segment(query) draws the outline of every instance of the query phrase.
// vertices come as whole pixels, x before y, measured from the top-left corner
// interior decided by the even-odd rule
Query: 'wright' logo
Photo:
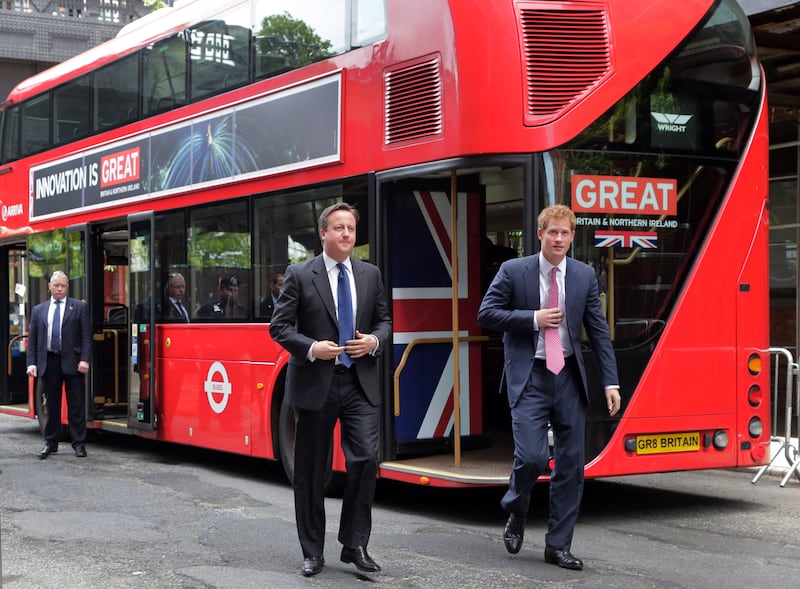
[[[682,133],[686,131],[686,126],[693,116],[693,115],[651,112],[652,117],[656,122],[656,127],[659,131],[671,133]]]

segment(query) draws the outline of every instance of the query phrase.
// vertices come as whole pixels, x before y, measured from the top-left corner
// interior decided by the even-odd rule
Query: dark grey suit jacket
[[[61,366],[63,374],[76,375],[79,361],[91,362],[92,333],[88,305],[80,300],[65,296],[61,332]],[[49,298],[45,301],[35,306],[31,314],[26,361],[27,366],[36,365],[39,379],[45,374],[47,363],[47,318],[50,302]]]
[[[507,389],[510,406],[514,406],[527,385],[534,361],[539,332],[534,332],[534,313],[541,308],[539,280],[539,254],[510,260],[503,263],[488,290],[479,309],[478,320],[483,327],[503,332],[505,364],[503,375]],[[619,385],[615,358],[610,339],[608,324],[602,312],[597,281],[593,268],[572,258],[566,258],[565,290],[567,329],[580,370],[585,399],[589,403],[588,384],[584,360],[581,350],[581,334],[584,327],[600,369],[603,386]]]
[[[285,399],[294,407],[318,411],[323,406],[333,380],[334,360],[309,362],[306,356],[313,342],[327,340],[338,341],[338,327],[334,300],[322,254],[311,260],[288,266],[280,295],[274,309],[270,326],[270,335],[291,354],[288,364]],[[380,271],[376,266],[351,258],[356,294],[356,330],[376,336],[380,342],[378,355],[387,349],[391,332],[391,324]],[[370,403],[377,406],[380,402],[380,377],[377,364],[377,356],[368,355],[354,360],[358,379]]]

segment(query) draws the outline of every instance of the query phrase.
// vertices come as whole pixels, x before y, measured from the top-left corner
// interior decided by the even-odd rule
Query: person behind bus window
[[[47,286],[52,296],[48,300],[35,306],[31,314],[26,358],[28,375],[41,379],[46,400],[46,421],[44,435],[44,445],[38,455],[41,460],[57,452],[61,426],[62,384],[65,391],[68,410],[68,426],[74,452],[77,457],[86,457],[85,376],[88,372],[91,355],[92,335],[88,306],[85,302],[68,296],[68,277],[63,271],[54,271]]]
[[[550,480],[550,507],[544,557],[547,563],[574,570],[583,569],[582,561],[571,554],[571,545],[583,489],[585,457],[584,431],[589,399],[581,338],[584,329],[600,369],[609,415],[614,416],[620,409],[619,379],[608,326],[602,311],[594,268],[566,256],[575,234],[576,217],[564,204],[546,207],[539,215],[537,234],[541,243],[541,253],[504,262],[492,282],[479,308],[478,321],[485,328],[503,332],[505,363],[503,377],[511,410],[515,451],[509,487],[500,504],[509,515],[503,533],[505,548],[514,555],[521,549],[532,487],[549,464],[548,423],[554,432],[554,466]],[[546,332],[552,328],[553,340]],[[548,300],[552,290],[555,300]]]
[[[240,286],[239,280],[234,276],[219,278],[218,284],[216,300],[210,301],[201,306],[197,313],[197,317],[223,320],[226,319],[237,319],[248,318],[248,308],[238,302],[239,285]]]
[[[337,203],[326,208],[319,217],[318,228],[324,252],[313,259],[288,267],[270,325],[270,335],[291,354],[287,369],[284,401],[291,405],[295,413],[295,436],[294,487],[296,523],[303,556],[302,575],[318,575],[324,565],[325,519],[324,493],[326,475],[330,468],[329,453],[337,418],[341,426],[341,446],[346,459],[347,483],[343,498],[338,538],[342,544],[341,561],[354,564],[362,572],[378,572],[382,568],[368,555],[367,546],[371,531],[371,514],[376,482],[380,425],[381,379],[377,358],[389,345],[391,323],[380,270],[376,266],[349,257],[356,243],[357,210],[346,203]]]
[[[284,281],[284,274],[280,273],[276,273],[269,282],[269,292],[266,297],[261,303],[260,311],[261,315],[266,321],[270,321],[272,316],[275,304],[277,302],[280,291]]]
[[[190,314],[188,309],[185,305],[185,294],[186,284],[183,275],[179,273],[170,273],[167,280],[167,284],[165,288],[165,297],[161,307],[160,315],[163,321],[180,322],[190,322]]]

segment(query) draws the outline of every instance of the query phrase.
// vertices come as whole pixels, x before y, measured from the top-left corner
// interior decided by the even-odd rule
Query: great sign
[[[624,214],[663,215],[675,215],[677,211],[677,181],[672,179],[656,178],[581,175],[572,175],[572,207],[575,213],[584,212]]]

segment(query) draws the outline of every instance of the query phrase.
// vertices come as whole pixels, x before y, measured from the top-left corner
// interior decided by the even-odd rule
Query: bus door
[[[133,311],[129,324],[130,330],[130,353],[128,367],[129,398],[128,413],[128,426],[136,429],[152,431],[156,428],[155,405],[155,334],[154,327],[156,302],[153,297],[155,272],[153,251],[154,219],[152,211],[128,216],[129,248],[129,294],[130,306]]]
[[[107,223],[93,226],[91,236],[94,255],[90,273],[92,318],[94,328],[93,367],[93,412],[95,420],[103,420],[105,424],[115,424],[123,427],[128,414],[128,384],[129,328],[128,324],[130,313],[127,291],[128,275],[128,227],[124,218]]]
[[[93,250],[90,246],[92,243],[89,225],[85,224],[71,226],[66,229],[66,241],[67,245],[66,258],[66,272],[69,279],[68,296],[74,298],[85,301],[89,304],[91,325],[96,326],[96,316],[91,287],[92,263],[95,257]],[[94,419],[92,399],[99,371],[95,356],[96,344],[92,349],[93,357],[90,366],[90,376],[87,380],[86,395],[86,404],[87,422]],[[97,334],[93,336],[96,342]]]
[[[482,197],[479,188],[459,187],[456,200],[457,214],[455,236],[452,230],[452,203],[450,182],[427,179],[385,183],[382,187],[381,200],[387,234],[387,285],[391,290],[393,329],[394,376],[392,401],[393,411],[393,446],[397,457],[453,452],[455,443],[456,413],[454,387],[457,364],[460,413],[460,446],[466,449],[488,445],[484,429],[482,386],[482,335],[476,318],[482,295],[480,265],[482,226]],[[454,299],[453,278],[454,274],[452,244],[455,238],[457,254],[457,294]],[[458,351],[454,354],[453,335],[454,320],[458,325]]]
[[[28,398],[25,354],[26,346],[26,307],[26,295],[27,274],[25,264],[25,243],[0,246],[0,262],[3,266],[0,272],[0,309],[8,309],[8,322],[0,322],[0,340],[5,344],[0,355],[0,404],[28,404]]]

